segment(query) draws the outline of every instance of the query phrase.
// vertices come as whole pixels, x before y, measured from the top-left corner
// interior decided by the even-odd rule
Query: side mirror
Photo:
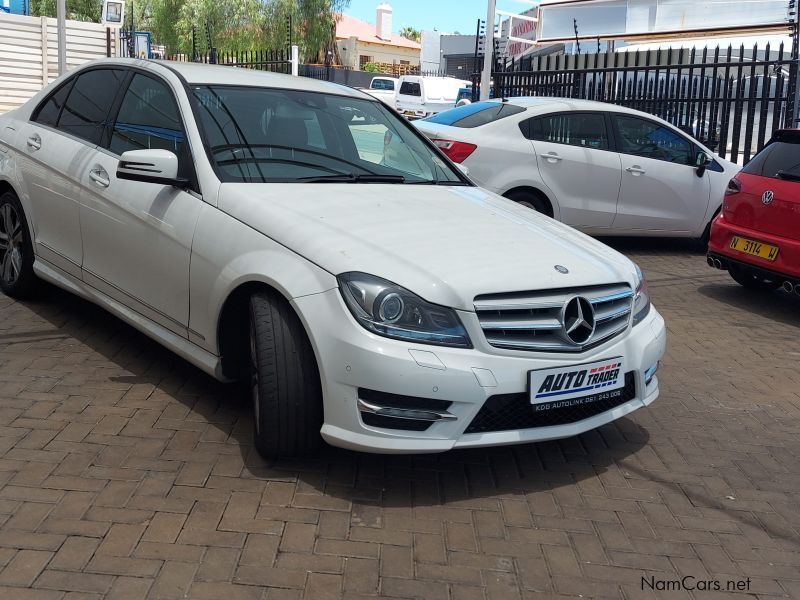
[[[710,161],[708,155],[704,152],[701,151],[696,154],[695,161],[696,173],[698,177],[702,177],[706,170],[707,166]]]
[[[185,187],[188,183],[188,179],[178,178],[178,157],[172,152],[160,149],[144,149],[124,152],[120,158],[116,174],[117,179],[121,179],[181,187]]]
[[[457,163],[456,162],[456,166],[465,176],[469,176],[469,168],[463,164]]]

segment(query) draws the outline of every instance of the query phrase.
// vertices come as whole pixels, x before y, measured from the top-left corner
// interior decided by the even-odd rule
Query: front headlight
[[[633,327],[645,318],[649,312],[650,308],[650,300],[646,278],[638,265],[635,265],[637,278],[636,289],[633,308]]]
[[[467,333],[453,309],[431,304],[409,291],[389,281],[368,274],[357,272],[349,272],[338,276],[340,289],[346,304],[358,322],[368,330],[385,337],[415,342],[465,348],[470,348],[471,344]]]

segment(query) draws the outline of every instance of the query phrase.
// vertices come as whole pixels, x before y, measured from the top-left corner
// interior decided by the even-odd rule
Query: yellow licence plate
[[[736,236],[733,236],[729,247],[734,250],[770,261],[774,261],[778,254],[779,248],[775,246]]]

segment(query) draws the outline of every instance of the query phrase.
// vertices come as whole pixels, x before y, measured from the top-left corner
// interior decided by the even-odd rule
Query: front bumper
[[[771,277],[783,277],[787,279],[800,280],[800,241],[773,235],[731,224],[721,214],[713,221],[710,233],[708,252],[712,258],[718,258],[724,264],[731,262],[742,264]],[[774,261],[768,261],[759,257],[749,255],[730,248],[731,239],[734,235],[779,247],[779,252]]]
[[[482,335],[475,313],[458,312],[475,346],[471,349],[459,349],[397,341],[372,334],[356,323],[345,306],[337,288],[323,293],[297,298],[293,302],[310,335],[319,365],[323,391],[325,420],[320,434],[332,445],[362,451],[381,453],[418,453],[441,452],[456,448],[493,446],[549,440],[573,436],[608,423],[654,401],[658,395],[658,378],[652,375],[646,385],[644,372],[656,366],[665,352],[666,332],[663,319],[653,306],[644,321],[603,345],[580,354],[559,354],[502,350],[489,346]],[[526,393],[530,370],[583,364],[612,357],[623,357],[625,372],[632,373],[636,394],[630,399],[606,411],[575,422],[534,428],[476,433],[464,433],[487,400],[495,395]],[[404,431],[366,425],[359,409],[359,389],[450,402],[447,418],[434,421],[425,431]]]

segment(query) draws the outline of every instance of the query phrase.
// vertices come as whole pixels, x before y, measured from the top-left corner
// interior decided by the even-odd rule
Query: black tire
[[[734,264],[730,264],[728,269],[730,276],[739,284],[746,288],[757,291],[773,291],[779,288],[782,284],[782,280],[769,278],[749,269]]]
[[[553,217],[553,210],[548,201],[540,195],[530,191],[522,190],[517,190],[506,193],[505,197],[521,205],[536,211],[549,217]]]
[[[36,291],[39,281],[33,271],[34,253],[30,234],[21,204],[15,194],[11,192],[5,192],[0,197],[0,289],[5,294],[14,298],[28,298]]]
[[[250,385],[254,416],[254,436],[256,449],[266,458],[311,456],[319,447],[323,413],[322,396],[319,372],[313,350],[301,322],[286,300],[275,293],[259,292],[252,296],[250,302]]]

